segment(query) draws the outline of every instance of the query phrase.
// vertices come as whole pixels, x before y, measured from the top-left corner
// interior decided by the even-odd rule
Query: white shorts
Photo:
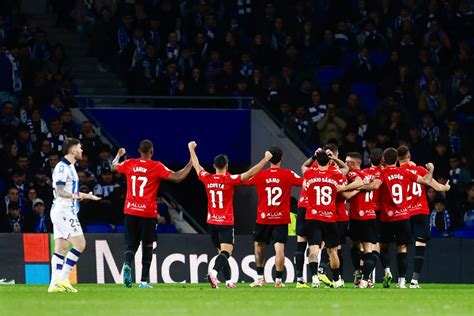
[[[53,207],[51,210],[51,220],[53,224],[53,229],[54,239],[67,239],[81,235],[83,235],[82,227],[77,216],[77,214],[73,214],[70,209],[63,209],[59,207]]]

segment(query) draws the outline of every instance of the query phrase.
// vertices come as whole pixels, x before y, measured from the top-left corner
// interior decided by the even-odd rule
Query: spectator
[[[366,47],[362,47],[359,52],[357,59],[351,66],[348,72],[348,77],[351,82],[374,82],[377,77],[377,69],[374,63],[370,60],[368,50]]]
[[[52,150],[59,152],[62,150],[64,141],[67,137],[64,132],[62,126],[61,120],[58,118],[54,118],[50,121],[50,125],[49,128],[50,132],[47,134],[47,138],[50,142]]]
[[[27,121],[26,120],[26,125],[27,125],[30,133],[30,137],[32,141],[36,144],[37,143],[42,139],[46,137],[46,136],[49,132],[48,126],[45,120],[42,119],[40,112],[37,108],[33,108],[35,109],[32,109],[31,114]]]
[[[440,177],[447,178],[449,177],[449,172],[450,168],[449,161],[450,163],[448,149],[446,144],[442,142],[437,142],[435,145],[435,149],[432,160],[433,163],[436,167],[434,173],[434,177],[436,178]]]
[[[308,117],[306,107],[303,105],[296,106],[294,115],[291,119],[289,125],[290,128],[293,132],[303,143],[307,143],[311,137],[312,123]]]
[[[342,143],[342,138],[343,132],[347,125],[345,121],[336,115],[336,105],[331,103],[327,104],[327,109],[326,114],[316,125],[319,132],[320,137],[319,142],[322,144],[326,144],[329,139],[336,139],[338,143]]]
[[[326,115],[327,107],[325,104],[321,104],[321,95],[319,91],[315,90],[311,93],[311,102],[308,107],[309,113],[311,117],[313,123],[317,123]]]
[[[111,169],[112,165],[113,158],[111,154],[111,149],[109,145],[108,144],[104,144],[99,148],[98,153],[98,157],[95,170],[96,170],[95,174],[99,176],[102,174],[102,170],[104,170]]]
[[[81,131],[79,135],[80,141],[81,139],[82,147],[87,154],[91,157],[96,157],[99,149],[103,144],[101,140],[94,127],[90,121],[84,121],[81,125]]]
[[[187,95],[194,96],[199,96],[203,94],[206,86],[206,84],[205,80],[201,74],[201,70],[198,68],[193,68],[192,71],[191,78],[185,82],[185,91]]]
[[[449,161],[450,167],[449,175],[451,184],[455,187],[450,190],[456,192],[458,196],[463,196],[469,183],[471,183],[471,175],[468,169],[463,166],[460,154],[452,154]]]
[[[418,108],[421,113],[424,113],[431,110],[434,114],[437,120],[441,120],[444,115],[446,114],[447,110],[447,106],[446,99],[440,91],[438,81],[433,79],[429,81],[427,89],[421,93],[418,103]]]
[[[59,118],[62,112],[65,108],[60,95],[55,95],[49,107],[48,107],[42,111],[41,116],[45,121],[49,122],[53,119],[55,118]]]
[[[246,99],[240,99],[243,98],[250,98],[251,96],[250,92],[248,88],[248,84],[247,80],[243,77],[237,81],[236,89],[233,94],[236,99],[234,102],[235,107],[241,109],[248,109],[252,107],[252,100]]]
[[[16,106],[18,102],[17,94],[21,92],[23,87],[21,75],[21,71],[20,66],[16,58],[19,52],[17,44],[11,44],[9,48],[0,53],[0,104],[4,104],[5,107],[5,102],[9,101],[12,106]]]
[[[50,141],[46,138],[44,138],[40,143],[39,150],[38,150],[32,155],[31,160],[31,167],[35,170],[37,170],[42,169],[49,157],[49,153],[51,152],[51,145]]]
[[[424,139],[421,136],[420,130],[418,126],[412,126],[409,130],[409,146],[413,161],[418,165],[423,165],[431,161],[432,161],[432,153],[431,148],[428,142]]]
[[[25,224],[25,231],[29,232],[40,233],[53,233],[52,227],[52,223],[50,219],[49,215],[46,211],[45,204],[43,200],[38,198],[34,200],[32,204],[32,208],[33,212],[31,212],[29,216],[26,217]]]
[[[457,206],[457,210],[459,210],[459,222],[464,224],[465,227],[469,229],[474,229],[474,182],[470,182],[466,187],[466,194],[467,192],[466,198],[461,201]]]
[[[427,141],[429,143],[428,144],[432,145],[438,142],[440,138],[440,131],[439,127],[434,124],[434,113],[430,111],[428,111],[423,114],[422,121],[422,123],[420,127],[421,134],[421,138]]]
[[[27,125],[20,125],[18,129],[18,135],[15,143],[18,149],[18,153],[21,155],[25,155],[29,156],[33,154],[34,148],[34,144],[32,140],[31,141],[30,131]]]
[[[44,173],[49,180],[49,183],[52,179],[52,175],[55,167],[60,160],[60,155],[57,151],[51,150],[49,153],[48,158],[43,168]]]
[[[435,203],[435,208],[431,211],[430,220],[430,226],[432,230],[439,233],[443,237],[449,237],[451,230],[451,217],[446,207],[446,203],[443,199],[438,199]]]
[[[97,68],[100,72],[107,72],[107,65],[110,64],[116,48],[116,34],[117,34],[113,20],[113,16],[111,12],[111,8],[107,6],[103,6],[96,11],[100,13],[97,20],[93,27],[92,38],[92,47],[94,55],[96,56],[98,61]],[[97,2],[96,0],[94,4]]]
[[[93,192],[94,192],[94,195],[99,196],[105,198],[107,198],[112,195],[112,194],[116,187],[118,187],[118,184],[114,182],[114,176],[112,172],[110,167],[104,167],[101,171],[100,178],[99,182],[95,185]]]
[[[441,140],[448,145],[450,152],[456,154],[460,154],[462,149],[464,146],[464,138],[461,134],[458,122],[454,116],[450,116],[447,120],[447,130],[443,132],[441,136]]]
[[[355,123],[357,114],[363,111],[360,105],[359,104],[359,99],[357,94],[355,93],[350,93],[347,98],[347,103],[343,106],[338,109],[337,114],[342,119],[347,122],[351,122],[349,124],[353,123],[354,124]]]
[[[25,232],[25,221],[24,217],[21,213],[19,204],[16,202],[11,202],[8,206],[8,212],[6,217],[2,224],[1,232],[8,233],[21,233]]]
[[[467,81],[462,81],[459,85],[459,94],[454,103],[453,112],[462,114],[469,123],[472,132],[473,129],[474,117],[474,98],[472,92],[472,90]]]
[[[15,114],[13,103],[9,101],[7,101],[3,103],[2,113],[0,119],[0,127],[3,135],[8,136],[6,137],[11,138],[12,135],[16,133],[16,131],[20,124],[20,120]]]

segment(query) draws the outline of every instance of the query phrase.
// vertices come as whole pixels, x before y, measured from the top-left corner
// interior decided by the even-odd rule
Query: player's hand
[[[326,152],[327,156],[331,159],[335,159],[335,157],[333,153],[330,149],[327,149]]]
[[[123,157],[126,153],[126,149],[125,148],[121,148],[117,151],[119,152],[117,153],[119,157]]]
[[[412,161],[411,161],[407,163],[409,164],[407,165],[412,166],[416,166],[416,163]]]
[[[445,191],[449,191],[451,187],[449,183],[449,179],[446,183],[447,184],[444,184]]]
[[[323,152],[323,149],[321,148],[319,148],[315,150],[314,155],[316,155],[321,152]]]
[[[197,143],[194,141],[192,141],[188,143],[188,146],[189,150],[193,150],[197,147]]]
[[[363,180],[363,184],[366,185],[371,183],[371,180],[368,178],[364,178]]]
[[[82,201],[84,197],[83,198],[83,193],[82,193],[78,192],[80,193],[75,194],[74,193],[72,198],[75,200]]]
[[[84,194],[84,198],[87,199],[95,201],[98,201],[102,199],[101,197],[96,196],[91,192],[87,193],[89,194]]]
[[[429,162],[431,163],[428,163],[424,166],[426,167],[428,171],[430,171],[434,170],[434,166],[433,163]]]
[[[265,159],[266,161],[270,161],[272,159],[273,155],[268,151],[266,151],[265,154]]]

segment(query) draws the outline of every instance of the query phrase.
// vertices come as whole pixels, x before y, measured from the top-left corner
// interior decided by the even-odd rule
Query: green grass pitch
[[[377,284],[378,288],[361,290],[349,287],[342,289],[296,289],[293,284],[287,284],[287,288],[276,288],[269,286],[262,288],[249,288],[248,284],[239,284],[238,288],[233,290],[222,288],[215,290],[211,289],[208,284],[188,285],[173,285],[157,284],[154,289],[124,288],[120,285],[85,285],[77,285],[78,293],[47,293],[47,287],[36,285],[0,285],[0,315],[115,315],[227,315],[283,315],[287,316],[306,315],[381,315],[385,316],[392,315],[474,315],[474,285],[423,285],[423,289],[399,289],[395,288],[383,289]]]

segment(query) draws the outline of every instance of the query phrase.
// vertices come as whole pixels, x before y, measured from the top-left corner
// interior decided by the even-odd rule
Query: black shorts
[[[337,233],[338,245],[344,245],[346,241],[348,226],[349,221],[337,221],[336,224]]]
[[[349,230],[350,232],[350,237],[352,241],[356,241],[375,244],[378,242],[377,225],[377,219],[372,219],[370,220],[350,220]]]
[[[297,211],[296,230],[296,235],[299,236],[306,237],[307,235],[307,222],[305,218],[306,216],[306,208],[300,207]]]
[[[149,218],[125,214],[125,241],[127,246],[138,247],[141,241],[143,245],[151,244],[157,240],[156,228],[157,226],[157,218]]]
[[[419,214],[411,217],[410,220],[412,229],[412,233],[415,240],[422,241],[427,241],[429,240],[431,236],[430,225],[430,215],[423,214]]]
[[[275,243],[281,243],[286,244],[288,237],[288,224],[276,225],[268,225],[256,223],[254,234],[254,241],[259,242],[264,242],[269,245],[272,240],[274,244]]]
[[[412,241],[412,234],[411,230],[410,219],[403,220],[391,222],[381,222],[380,225],[381,230],[380,243],[387,243],[396,242],[397,245],[410,244]]]
[[[234,244],[234,226],[230,225],[215,225],[209,224],[208,226],[212,241],[214,246],[218,249],[220,249],[220,245],[223,244]]]
[[[378,240],[379,242],[380,240],[380,229],[381,221],[380,219],[381,215],[381,211],[375,211],[376,217],[376,232]]]
[[[326,248],[334,248],[338,246],[337,224],[332,222],[325,222],[317,220],[307,220],[307,231],[308,243],[311,247],[311,245],[321,245],[324,240]]]

